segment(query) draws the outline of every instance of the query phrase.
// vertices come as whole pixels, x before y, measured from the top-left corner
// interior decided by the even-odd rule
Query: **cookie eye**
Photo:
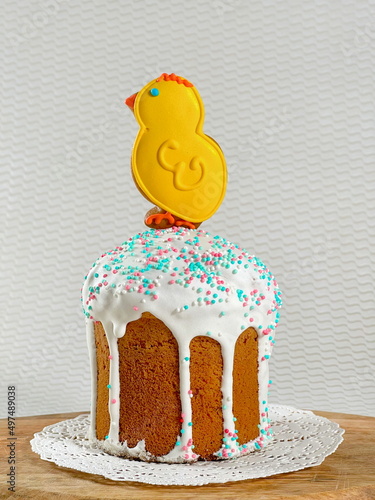
[[[151,96],[158,96],[159,94],[159,90],[156,88],[152,88],[150,91]]]

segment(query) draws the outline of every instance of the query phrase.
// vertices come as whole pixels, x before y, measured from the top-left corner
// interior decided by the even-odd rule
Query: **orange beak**
[[[135,93],[129,97],[125,100],[125,104],[133,111],[134,111],[134,105],[137,94],[138,93]]]

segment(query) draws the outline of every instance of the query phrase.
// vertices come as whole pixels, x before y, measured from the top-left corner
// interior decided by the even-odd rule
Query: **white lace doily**
[[[338,424],[316,415],[311,412],[280,405],[269,405],[269,415],[274,433],[273,440],[263,449],[252,453],[246,456],[224,461],[198,462],[191,464],[171,464],[142,462],[109,455],[90,445],[86,437],[90,417],[86,414],[45,427],[43,431],[36,433],[31,441],[32,450],[40,455],[43,460],[52,461],[58,465],[93,474],[98,474],[110,479],[120,481],[131,481],[162,485],[201,485],[211,483],[221,483],[269,476],[294,471],[321,464],[326,457],[334,452],[342,441],[344,431]]]

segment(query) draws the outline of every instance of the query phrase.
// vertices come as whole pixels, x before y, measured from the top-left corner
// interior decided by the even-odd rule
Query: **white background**
[[[198,87],[206,106],[205,131],[220,143],[228,160],[229,184],[226,199],[216,215],[202,227],[236,242],[265,261],[276,276],[285,295],[281,323],[271,365],[272,388],[270,401],[305,408],[365,414],[375,414],[374,378],[375,332],[374,276],[375,152],[375,3],[368,1],[191,1],[187,2],[62,0],[17,1],[3,0],[0,20],[1,86],[1,267],[0,274],[1,336],[1,417],[6,413],[6,385],[16,384],[18,416],[89,409],[89,372],[83,315],[80,308],[80,286],[95,257],[143,229],[143,215],[150,206],[132,183],[129,165],[131,149],[138,127],[122,100],[163,72],[174,72],[191,80]]]

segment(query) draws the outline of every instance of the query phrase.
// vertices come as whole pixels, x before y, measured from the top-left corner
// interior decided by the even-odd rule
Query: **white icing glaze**
[[[220,343],[223,360],[222,392],[223,396],[223,437],[227,438],[236,431],[232,407],[232,381],[234,349],[237,338],[248,327],[254,327],[258,333],[258,367],[260,422],[260,436],[243,447],[232,441],[229,451],[224,447],[215,453],[221,458],[232,458],[264,446],[271,435],[267,414],[268,372],[268,360],[272,350],[274,330],[278,323],[278,310],[281,306],[280,291],[273,276],[261,261],[223,238],[213,236],[200,229],[171,228],[166,230],[148,230],[133,237],[116,249],[101,256],[93,265],[85,280],[82,292],[83,308],[87,318],[87,334],[92,338],[92,321],[100,321],[104,327],[111,353],[109,403],[111,422],[108,437],[103,444],[106,450],[121,455],[143,459],[151,459],[141,440],[134,449],[119,441],[119,365],[117,344],[118,338],[125,334],[127,323],[139,319],[143,312],[149,312],[161,320],[171,331],[178,342],[180,363],[180,392],[183,417],[182,434],[176,437],[177,445],[164,457],[152,457],[154,461],[167,462],[196,461],[198,457],[191,448],[192,440],[192,426],[187,425],[192,420],[189,363],[183,358],[190,357],[189,345],[194,336],[209,335]],[[95,413],[96,387],[93,383],[92,405],[91,412]],[[92,367],[94,379],[96,376],[96,367]],[[87,341],[92,350],[93,341]]]

